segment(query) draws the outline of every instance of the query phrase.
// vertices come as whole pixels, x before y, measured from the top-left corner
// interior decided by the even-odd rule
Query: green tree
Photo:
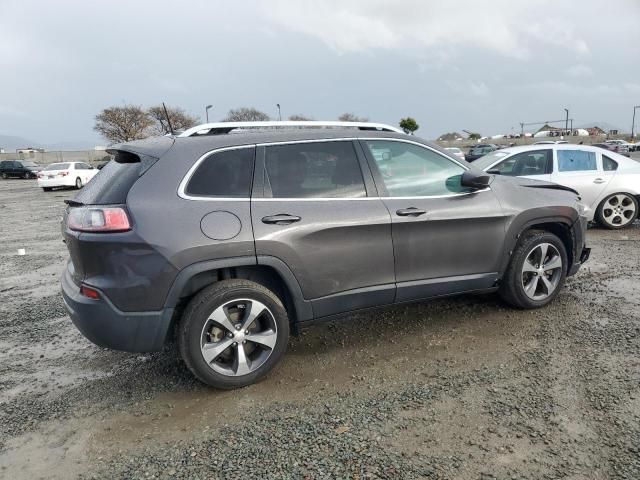
[[[478,133],[471,133],[468,138],[471,140],[479,140],[481,137],[482,136]]]
[[[463,137],[457,132],[450,132],[444,134],[439,137],[438,138],[439,141],[454,141],[458,139],[461,139]]]
[[[414,118],[410,117],[407,117],[400,120],[399,125],[406,134],[413,134],[418,128],[419,130],[419,126]]]

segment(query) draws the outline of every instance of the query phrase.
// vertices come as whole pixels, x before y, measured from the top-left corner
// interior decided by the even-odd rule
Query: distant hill
[[[29,147],[40,148],[44,148],[49,151],[64,150],[92,150],[96,144],[94,142],[86,141],[68,141],[58,142],[50,144],[46,144],[22,137],[17,136],[1,135],[0,133],[0,148],[4,149],[6,153],[11,153],[16,151],[16,149]]]

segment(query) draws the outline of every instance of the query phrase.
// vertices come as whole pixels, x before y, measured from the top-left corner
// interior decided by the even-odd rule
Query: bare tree
[[[96,115],[94,129],[106,139],[112,143],[118,143],[147,138],[150,134],[149,128],[153,125],[153,121],[141,106],[131,105],[108,107],[99,114]]]
[[[177,107],[167,107],[167,112],[174,131],[185,130],[194,126],[200,122],[198,117],[187,114],[184,109]],[[162,105],[159,105],[149,108],[148,113],[154,124],[152,130],[153,133],[157,135],[165,135],[171,132],[167,120],[167,116]]]
[[[288,120],[293,121],[311,121],[314,119],[311,117],[309,117],[303,114],[292,114],[288,119]]]
[[[369,119],[365,117],[359,117],[356,115],[352,113],[346,112],[348,113],[344,113],[338,117],[338,120],[344,122],[368,122]]]
[[[267,121],[271,118],[266,114],[254,108],[244,107],[239,108],[235,109],[230,109],[225,119],[222,120],[225,122],[230,122],[253,121]]]

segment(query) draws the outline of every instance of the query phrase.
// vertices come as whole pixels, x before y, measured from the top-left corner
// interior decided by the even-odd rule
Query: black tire
[[[285,353],[289,337],[289,319],[286,311],[281,301],[274,293],[263,286],[252,281],[240,279],[231,279],[218,282],[202,290],[188,304],[179,322],[177,336],[178,349],[185,363],[189,369],[199,380],[208,385],[220,389],[233,389],[252,384],[260,380],[272,370]],[[275,322],[277,333],[276,342],[269,357],[255,370],[245,375],[237,376],[230,376],[215,371],[205,360],[201,351],[201,341],[203,330],[212,312],[222,305],[236,299],[246,299],[258,301],[268,308]]]
[[[607,229],[616,230],[630,227],[638,217],[640,210],[638,200],[634,195],[622,192],[618,192],[607,196],[598,206],[596,212],[596,219],[599,225]],[[631,218],[624,220],[627,222],[620,225],[616,225],[610,222],[605,219],[605,209],[609,200],[619,195],[624,195],[630,199],[635,207],[635,211]]]
[[[44,192],[48,192],[52,190],[52,187],[44,187],[42,188]]]
[[[82,181],[80,177],[77,177],[75,181],[75,188],[77,189],[81,189],[83,185]]]
[[[542,231],[530,231],[522,235],[513,253],[509,264],[500,284],[499,294],[504,301],[514,307],[522,309],[531,309],[543,307],[555,299],[564,284],[568,266],[568,259],[566,249],[562,241],[554,234]],[[559,254],[562,262],[561,270],[555,290],[547,297],[541,300],[535,300],[527,295],[523,282],[523,267],[528,255],[539,245],[545,243],[553,245]]]
[[[25,172],[23,176],[24,179],[29,179],[31,178],[31,174],[27,172]]]

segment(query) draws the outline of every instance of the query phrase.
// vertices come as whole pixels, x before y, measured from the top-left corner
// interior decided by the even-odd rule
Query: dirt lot
[[[0,181],[0,478],[18,479],[49,478],[458,478],[463,479],[640,478],[640,225],[618,233],[592,228],[587,236],[593,249],[590,264],[571,280],[555,303],[539,311],[508,310],[495,296],[470,296],[352,315],[348,321],[318,325],[293,340],[284,361],[263,383],[233,392],[212,391],[195,382],[172,349],[148,356],[102,350],[81,337],[66,316],[58,289],[58,278],[67,256],[58,227],[64,200],[74,192],[42,193],[31,180]],[[17,256],[17,248],[26,248],[26,256]]]

